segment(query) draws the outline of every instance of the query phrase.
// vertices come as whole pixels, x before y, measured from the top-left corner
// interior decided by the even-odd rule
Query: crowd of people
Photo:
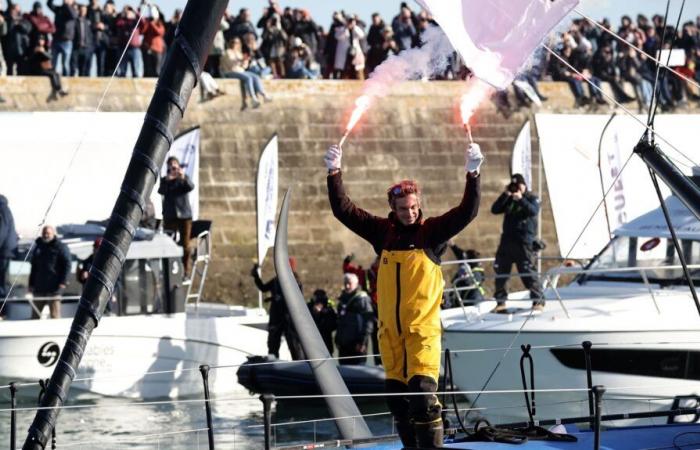
[[[277,0],[270,0],[256,22],[250,9],[242,8],[236,13],[226,13],[206,64],[203,97],[208,99],[224,93],[214,83],[215,77],[240,79],[242,92],[253,108],[269,99],[260,80],[276,78],[307,79],[364,79],[389,56],[420,45],[420,34],[435,23],[429,12],[413,10],[405,1],[389,22],[375,12],[368,23],[357,15],[335,11],[327,28],[319,24],[307,9],[280,6]],[[30,11],[22,11],[20,5],[10,0],[0,16],[0,74],[49,76],[55,98],[68,93],[61,85],[60,76],[110,76],[157,77],[167,48],[172,46],[182,11],[177,8],[169,19],[154,5],[142,3],[137,7],[126,5],[119,11],[112,0],[91,0],[84,5],[72,0],[63,0],[61,6],[46,0],[46,8],[53,12],[53,19],[45,15],[43,3],[36,1]],[[655,76],[654,62],[644,54],[620,42],[602,28],[615,32],[624,40],[654,57],[663,49],[679,49],[685,56],[674,60],[675,69],[691,79],[700,80],[696,66],[700,58],[700,18],[684,23],[680,29],[664,23],[664,18],[657,14],[650,19],[640,14],[633,20],[625,15],[617,27],[605,18],[597,25],[586,19],[575,19],[569,28],[551,38],[550,43],[564,61],[543,52],[528,71],[520,75],[513,87],[517,108],[546,100],[536,87],[541,79],[568,82],[579,106],[606,102],[599,91],[589,86],[586,80],[597,86],[603,81],[609,83],[617,100],[624,103],[636,100],[641,107],[648,105]],[[660,99],[662,108],[671,108],[697,98],[698,93],[688,88],[688,83],[677,77],[668,76],[660,80]],[[455,54],[453,62],[437,79],[463,79],[470,73]],[[506,94],[496,99],[506,108],[512,108]],[[623,83],[630,83],[633,89],[626,91]]]

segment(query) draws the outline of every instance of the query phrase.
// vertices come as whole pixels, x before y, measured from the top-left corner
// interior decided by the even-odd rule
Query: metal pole
[[[602,397],[605,392],[605,387],[598,385],[599,386],[594,386],[592,390],[595,397],[595,412],[594,435],[594,450],[600,450],[600,443],[601,421],[602,401]]]
[[[543,180],[542,182],[543,174],[543,161],[542,156],[541,145],[538,149],[538,195],[540,202],[540,207],[538,213],[538,229],[537,231],[539,240],[542,240],[542,217],[543,215],[542,210]],[[540,250],[540,254],[537,258],[537,273],[540,274],[542,273],[542,253]]]
[[[263,404],[264,428],[265,450],[271,450],[271,406],[274,399],[274,394],[263,394],[259,397]]]
[[[209,450],[214,450],[215,446],[214,445],[213,422],[212,419],[210,399],[209,384],[208,378],[210,367],[207,365],[200,365],[199,368],[203,381],[205,404],[207,426],[209,446]]]
[[[9,386],[11,397],[11,414],[10,445],[11,450],[16,450],[16,395],[17,389],[15,383],[11,382]]]
[[[591,355],[591,351],[592,343],[589,341],[584,341],[582,345],[584,353],[585,363],[587,379],[588,397],[589,413],[592,418],[594,414],[594,402],[592,388],[592,372]],[[591,421],[591,427],[593,424]]]

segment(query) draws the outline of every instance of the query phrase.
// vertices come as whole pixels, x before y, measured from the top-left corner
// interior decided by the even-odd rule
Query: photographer
[[[163,228],[174,233],[178,232],[180,236],[180,244],[184,248],[183,260],[185,276],[189,276],[191,267],[190,237],[192,226],[192,213],[188,195],[194,189],[194,185],[184,171],[176,157],[172,156],[167,159],[167,176],[161,178],[158,193],[163,195],[162,211],[163,217]]]
[[[509,275],[514,262],[526,288],[530,290],[530,297],[533,301],[533,309],[541,310],[544,305],[541,288],[534,263],[536,252],[542,248],[540,242],[536,240],[537,223],[540,204],[538,197],[528,190],[524,178],[521,174],[514,174],[511,178],[511,182],[494,203],[491,209],[492,214],[504,214],[503,229],[499,246],[495,257],[494,270],[498,276]],[[507,277],[497,277],[495,281],[495,291],[494,296],[498,303],[495,312],[505,311],[506,289]]]

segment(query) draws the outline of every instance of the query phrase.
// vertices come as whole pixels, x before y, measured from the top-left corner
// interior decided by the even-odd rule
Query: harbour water
[[[71,400],[59,416],[56,438],[57,448],[86,449],[208,449],[208,440],[205,407],[201,398],[149,401],[100,397],[84,394],[80,394]],[[216,448],[237,449],[262,449],[264,438],[262,404],[257,395],[237,394],[212,398],[212,413]],[[273,427],[272,439],[275,445],[290,445],[295,443],[321,441],[338,437],[334,422],[325,419],[330,416],[322,401],[287,401],[275,402],[272,419]],[[34,416],[38,387],[20,387],[17,402],[17,445],[20,449],[28,428]],[[377,435],[392,433],[391,419],[382,400],[360,402],[360,409],[373,433]],[[9,449],[10,425],[10,399],[8,390],[3,388],[0,398],[0,447]]]

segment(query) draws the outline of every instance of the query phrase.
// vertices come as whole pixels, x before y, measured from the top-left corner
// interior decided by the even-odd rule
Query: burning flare
[[[340,141],[339,146],[341,146],[347,138],[352,130],[357,124],[360,119],[363,115],[368,109],[371,103],[371,97],[367,95],[362,95],[356,99],[355,103],[355,107],[347,124],[345,132],[343,136]]]
[[[478,78],[472,77],[467,83],[467,89],[466,93],[462,95],[460,106],[461,118],[465,127],[469,125],[469,121],[479,106],[491,93],[492,87]]]

